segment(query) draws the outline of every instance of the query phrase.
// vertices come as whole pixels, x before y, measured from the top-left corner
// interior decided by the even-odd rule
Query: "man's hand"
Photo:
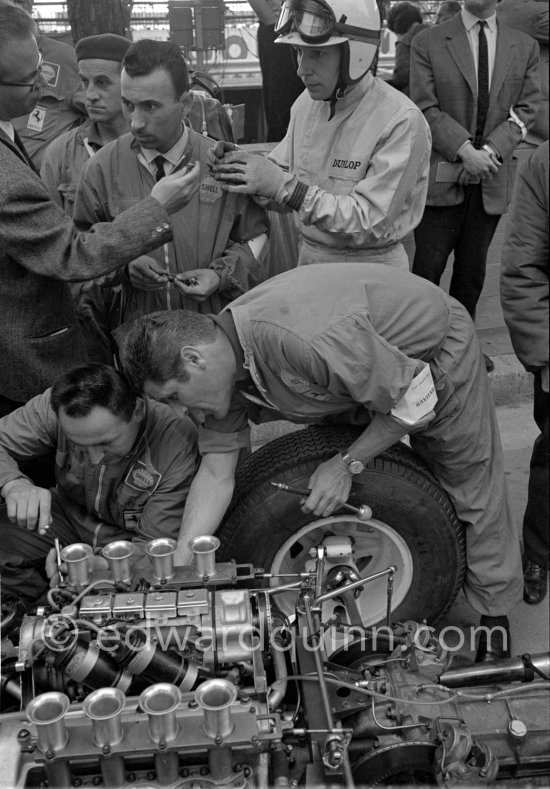
[[[283,170],[262,155],[240,151],[236,151],[227,154],[216,164],[212,168],[212,173],[215,179],[222,184],[225,191],[259,195],[269,198],[275,198],[285,179],[286,174]]]
[[[13,523],[33,531],[38,527],[38,533],[44,536],[51,522],[51,494],[49,490],[35,486],[29,479],[20,478],[7,483],[2,487],[2,495],[6,503],[8,519]]]
[[[180,274],[178,274],[174,280],[175,287],[183,294],[187,297],[198,302],[206,300],[210,295],[218,290],[221,282],[221,276],[211,269],[196,269]]]
[[[189,171],[185,170],[175,172],[167,176],[163,177],[160,181],[156,183],[151,192],[151,196],[157,200],[165,210],[169,214],[176,212],[186,206],[199,189],[200,179],[200,164],[197,161]]]
[[[477,150],[471,144],[465,146],[459,154],[464,166],[465,171],[472,177],[487,178],[492,178],[493,174],[496,174],[501,165],[494,156],[491,156],[486,150]]]
[[[312,490],[309,496],[302,505],[302,510],[308,513],[310,512],[320,517],[328,517],[332,512],[337,510],[347,501],[351,487],[351,477],[340,455],[338,455],[319,465],[309,480],[308,487]]]
[[[220,162],[218,161],[223,159],[226,153],[238,150],[238,146],[233,143],[225,141],[217,141],[213,148],[208,150],[206,156],[207,163],[210,169]]]
[[[478,176],[473,176],[463,167],[458,177],[457,181],[459,185],[464,186],[474,184],[479,184],[481,180]]]
[[[159,270],[159,263],[153,258],[146,255],[142,255],[131,262],[128,266],[128,273],[131,283],[135,288],[148,291],[152,290],[156,290],[166,286],[167,282],[167,275]]]

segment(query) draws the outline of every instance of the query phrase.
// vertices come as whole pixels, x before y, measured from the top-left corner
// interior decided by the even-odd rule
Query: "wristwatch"
[[[346,466],[348,471],[353,475],[359,474],[364,471],[365,467],[363,462],[351,456],[349,452],[342,452],[341,455],[343,461]]]

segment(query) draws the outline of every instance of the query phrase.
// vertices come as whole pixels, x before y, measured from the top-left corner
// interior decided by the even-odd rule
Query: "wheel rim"
[[[413,562],[412,555],[405,541],[394,529],[382,522],[374,519],[364,522],[346,515],[338,515],[313,521],[303,527],[284,542],[275,554],[269,571],[274,574],[299,573],[304,571],[306,562],[310,557],[310,549],[321,544],[325,537],[332,534],[351,537],[354,548],[354,560],[350,562],[338,560],[337,564],[351,564],[362,579],[392,565],[396,566],[392,598],[392,611],[404,600],[411,586],[413,575]],[[387,606],[387,575],[367,584],[357,598],[357,603],[364,626],[374,625],[385,619]],[[290,592],[277,595],[277,603],[287,615],[293,614],[297,595]],[[342,604],[338,600],[326,602],[323,606],[323,619],[330,617],[336,605]],[[288,582],[288,578],[274,578],[270,585],[275,586]]]

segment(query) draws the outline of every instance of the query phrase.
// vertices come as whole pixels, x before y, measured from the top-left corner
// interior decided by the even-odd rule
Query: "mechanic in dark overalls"
[[[309,480],[311,492],[303,508],[325,518],[348,499],[353,473],[409,432],[412,447],[427,464],[450,497],[466,529],[467,556],[466,597],[488,627],[508,627],[507,615],[521,598],[522,579],[519,543],[508,514],[501,442],[489,384],[472,321],[463,307],[439,288],[416,276],[384,266],[359,263],[324,264],[298,268],[271,279],[231,303],[219,316],[190,316],[186,311],[158,313],[143,319],[128,339],[124,354],[127,373],[153,398],[189,408],[202,423],[198,440],[203,461],[192,485],[180,536],[179,556],[187,560],[185,544],[186,516],[193,514],[193,525],[202,533],[213,533],[220,523],[233,491],[233,474],[240,449],[249,445],[248,419],[259,402],[280,417],[299,423],[321,422],[328,416],[355,423],[368,411],[373,416],[362,434],[342,453],[321,464]],[[422,376],[432,384],[415,414],[406,413],[407,394]],[[487,657],[482,637],[478,658]],[[494,656],[501,657],[507,650],[496,647]]]
[[[143,555],[145,542],[158,537],[177,537],[188,491],[197,464],[196,431],[190,419],[179,419],[165,406],[137,397],[123,376],[111,366],[94,364],[76,368],[57,380],[51,388],[0,420],[0,492],[6,504],[7,514],[1,517],[0,571],[3,591],[15,592],[26,602],[36,601],[48,586],[43,573],[45,559],[49,554],[48,575],[54,572],[52,548],[57,537],[61,547],[74,543],[86,543],[96,549],[118,539],[134,542],[136,561]],[[56,454],[56,488],[49,490],[37,486],[20,471],[18,461],[52,451]]]

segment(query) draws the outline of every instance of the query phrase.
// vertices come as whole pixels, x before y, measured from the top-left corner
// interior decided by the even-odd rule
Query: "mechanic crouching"
[[[156,313],[140,319],[123,348],[123,362],[130,379],[155,399],[191,408],[204,421],[198,433],[202,461],[190,491],[180,539],[183,548],[187,515],[193,513],[193,526],[206,534],[215,531],[231,497],[238,450],[249,443],[248,419],[265,422],[265,413],[299,423],[331,421],[363,425],[365,429],[345,450],[320,465],[309,480],[310,494],[303,505],[304,511],[326,518],[348,499],[354,473],[360,473],[365,464],[410,432],[411,447],[426,463],[447,492],[466,531],[467,570],[464,594],[481,616],[481,625],[494,629],[490,642],[482,631],[476,659],[503,658],[509,651],[507,615],[520,600],[522,588],[519,543],[508,514],[501,442],[487,375],[471,319],[463,306],[426,280],[386,266],[360,263],[325,263],[297,268],[269,280],[240,297],[217,316],[193,315],[185,311]]]
[[[177,418],[167,406],[138,397],[122,374],[107,365],[91,364],[75,368],[58,379],[51,388],[0,420],[0,491],[7,507],[7,519],[2,514],[0,560],[2,591],[15,593],[27,604],[37,601],[47,589],[46,571],[50,579],[56,572],[54,541],[57,537],[61,547],[77,542],[89,544],[95,549],[115,540],[130,540],[136,545],[136,562],[144,552],[139,545],[158,537],[178,537],[188,489],[197,466],[196,429],[188,418]],[[55,470],[57,485],[52,491],[38,487],[19,470],[18,461],[52,451],[56,453]]]

